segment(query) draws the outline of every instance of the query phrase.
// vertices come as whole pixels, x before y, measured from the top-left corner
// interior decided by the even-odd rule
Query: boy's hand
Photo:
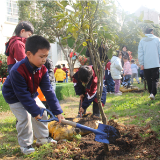
[[[42,119],[43,116],[40,116],[40,114],[35,117],[35,118],[38,122],[38,119]]]
[[[79,112],[80,113],[84,114],[82,113],[84,113],[84,110],[81,106]]]
[[[59,118],[59,123],[61,123],[61,119],[65,119],[62,114],[58,114],[60,115],[57,115],[58,120]]]
[[[80,96],[80,100],[83,100],[84,96],[82,93]]]

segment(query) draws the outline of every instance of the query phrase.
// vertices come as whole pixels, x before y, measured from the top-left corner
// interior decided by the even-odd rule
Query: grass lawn
[[[129,124],[141,126],[150,125],[152,129],[158,133],[160,140],[160,92],[156,96],[156,100],[152,101],[148,98],[149,95],[147,91],[140,93],[125,93],[121,96],[115,96],[112,94],[107,94],[106,106],[104,106],[104,110],[108,120],[114,118],[118,122],[123,123],[126,125],[131,125]],[[0,90],[0,159],[27,159],[42,159],[42,155],[52,151],[50,145],[45,145],[40,148],[36,148],[36,152],[32,155],[28,155],[28,156],[21,154],[18,143],[17,138],[17,132],[15,127],[16,121],[15,117],[10,110],[8,104],[4,100]],[[60,101],[60,103],[64,112],[64,117],[76,117],[78,110],[79,102],[79,98],[75,97],[71,97],[64,100]],[[90,106],[87,110],[88,112],[92,112],[92,107]],[[143,85],[137,84],[141,88],[143,88]],[[35,140],[34,143],[35,146]]]

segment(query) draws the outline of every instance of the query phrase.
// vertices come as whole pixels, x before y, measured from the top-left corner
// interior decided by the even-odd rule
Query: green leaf
[[[60,3],[59,2],[55,2],[61,9],[65,10],[65,7]]]
[[[144,20],[144,23],[155,23],[152,21],[148,20]]]
[[[63,39],[67,39],[72,37],[72,35],[68,35],[68,36],[63,38]]]
[[[61,1],[63,2],[59,2],[65,7],[70,4],[67,2],[69,1]]]

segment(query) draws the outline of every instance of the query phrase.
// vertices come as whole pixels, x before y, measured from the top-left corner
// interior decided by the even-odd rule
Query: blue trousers
[[[68,82],[68,77],[66,77],[66,80],[65,78],[63,82],[65,83],[65,80],[67,84]]]
[[[123,80],[122,85],[126,86],[132,84],[130,83],[131,79],[131,75],[125,75],[123,78]]]
[[[107,81],[107,92],[114,92],[114,88],[115,84],[112,78],[110,79],[105,80]]]

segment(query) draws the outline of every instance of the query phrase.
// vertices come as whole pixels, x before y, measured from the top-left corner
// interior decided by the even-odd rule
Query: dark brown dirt
[[[156,139],[157,134],[153,131],[150,130],[150,126],[149,125],[145,127],[138,127],[134,125],[126,126],[125,125],[114,122],[114,120],[109,120],[108,124],[115,127],[115,128],[119,130],[121,137],[116,140],[115,144],[109,144],[109,151],[108,155],[105,155],[104,146],[104,144],[99,142],[94,141],[95,136],[94,133],[84,136],[81,138],[80,142],[74,139],[73,142],[63,142],[59,141],[57,145],[58,150],[59,149],[63,148],[63,146],[67,147],[68,153],[68,154],[64,153],[66,154],[59,153],[57,150],[56,159],[60,158],[65,159],[66,159],[70,157],[69,155],[73,155],[72,159],[75,160],[81,160],[85,159],[92,160],[107,160],[105,159],[114,160],[123,160],[121,159],[130,160],[136,159],[147,160],[156,160],[160,159],[160,140]],[[140,136],[145,134],[149,135],[146,137],[142,137]]]
[[[115,159],[143,159],[147,160],[148,159],[153,159],[157,160],[160,159],[160,140],[156,139],[157,134],[153,131],[150,130],[150,126],[147,126],[143,128],[137,127],[133,125],[131,126],[126,126],[122,124],[118,124],[112,120],[111,119],[108,123],[108,124],[113,126],[117,129],[118,129],[121,134],[121,138],[117,139],[115,144],[111,144],[109,145],[109,149],[110,153],[106,156],[104,150],[104,146],[102,143],[96,142],[94,140],[95,135],[93,133],[85,136],[80,140],[82,140],[79,146],[81,150],[82,154],[86,155],[89,159],[94,160],[92,159],[101,160],[105,160],[106,158],[110,160]],[[148,137],[144,138],[143,138],[139,135],[143,135],[144,133],[148,134]]]
[[[141,93],[145,91],[144,89],[138,89],[140,90],[135,90],[129,92],[136,93]]]

